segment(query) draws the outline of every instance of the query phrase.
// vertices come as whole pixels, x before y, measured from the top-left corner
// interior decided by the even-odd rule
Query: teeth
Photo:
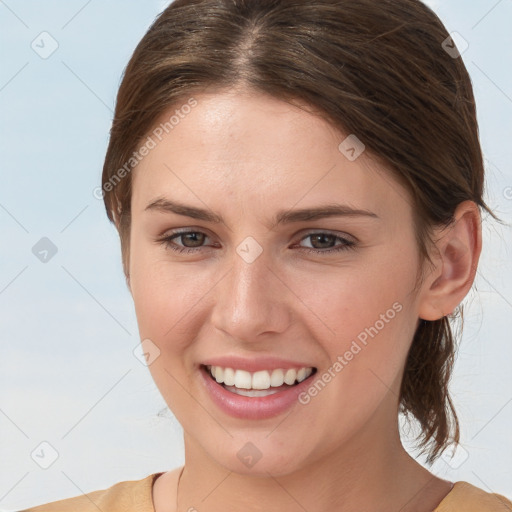
[[[241,370],[237,370],[235,371],[234,382],[234,386],[238,388],[249,389],[253,388],[252,387],[252,378],[250,373],[246,371]]]
[[[224,368],[217,366],[208,366],[207,369],[219,384],[224,384],[229,387],[248,390],[267,390],[273,387],[281,387],[283,384],[292,385],[297,382],[301,382],[311,375],[313,371],[313,367],[305,367],[298,369],[276,369],[272,371],[263,370],[252,373],[242,370],[237,370],[230,368]],[[245,396],[258,396],[260,395],[248,394],[244,393]]]
[[[242,396],[253,397],[258,397],[267,396],[272,394],[279,393],[279,390],[271,389],[262,390],[250,389],[251,390],[244,389],[240,389],[234,386],[224,386],[229,391]]]
[[[295,384],[294,383],[297,377],[297,372],[293,369],[288,369],[285,374],[284,378],[284,382],[289,385]]]
[[[224,377],[223,381],[225,385],[233,386],[235,382],[235,373],[233,369],[229,368],[225,368],[224,371]]]
[[[218,383],[222,383],[224,378],[223,373],[224,375],[223,369],[220,367],[214,367],[214,373],[212,374]]]
[[[271,387],[278,387],[283,385],[284,381],[284,371],[280,369],[277,369],[273,371],[271,375],[270,382]]]
[[[252,375],[252,389],[259,390],[263,390],[267,389],[271,387],[271,377],[268,371],[263,370],[256,372]]]

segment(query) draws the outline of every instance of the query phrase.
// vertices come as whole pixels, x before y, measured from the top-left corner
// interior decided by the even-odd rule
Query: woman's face
[[[412,296],[419,262],[408,193],[388,174],[371,163],[353,135],[348,138],[319,117],[284,102],[260,94],[240,91],[197,95],[189,102],[178,105],[161,118],[165,126],[149,134],[147,154],[133,171],[132,216],[129,265],[130,283],[140,332],[152,376],[164,398],[184,428],[186,449],[240,473],[286,474],[328,455],[388,440],[396,430],[399,389],[404,363],[420,314],[420,295]],[[299,211],[335,207],[367,212],[363,214],[310,215]],[[216,373],[228,381],[231,391],[208,376],[205,365],[233,369]],[[269,379],[277,393],[247,397],[247,387],[268,388]],[[316,370],[298,385],[279,387],[283,378],[296,379],[290,368],[301,369],[299,380]],[[171,203],[183,205],[182,214],[171,211]]]

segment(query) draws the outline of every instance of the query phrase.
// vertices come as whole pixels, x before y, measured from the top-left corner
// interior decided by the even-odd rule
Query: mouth
[[[315,367],[308,367],[266,370],[262,370],[254,372],[226,367],[207,365],[201,365],[203,369],[211,379],[228,391],[241,396],[250,397],[264,397],[281,392],[294,387],[314,375],[317,371]]]
[[[317,367],[277,368],[252,372],[240,369],[210,365],[201,364],[199,369],[207,396],[221,411],[233,417],[242,419],[259,420],[276,416],[298,403],[298,397],[309,387],[314,376],[317,372]]]

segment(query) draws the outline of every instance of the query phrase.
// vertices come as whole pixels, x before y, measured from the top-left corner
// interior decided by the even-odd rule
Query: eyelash
[[[338,253],[344,250],[355,249],[356,243],[350,240],[340,237],[328,232],[311,232],[304,236],[300,241],[301,241],[315,235],[323,235],[334,236],[335,240],[339,240],[343,242],[343,244],[335,248],[323,249],[316,249],[304,247],[301,247],[300,250],[315,254]],[[201,231],[174,231],[169,235],[157,240],[157,242],[162,244],[166,249],[170,249],[179,253],[194,253],[203,247],[191,248],[177,246],[172,240],[188,234],[203,234],[208,237],[208,235]]]

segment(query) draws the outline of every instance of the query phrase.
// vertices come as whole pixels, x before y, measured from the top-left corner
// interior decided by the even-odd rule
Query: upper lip
[[[203,366],[219,366],[225,368],[230,368],[244,370],[250,372],[254,372],[264,370],[287,369],[293,368],[298,369],[305,367],[306,368],[314,368],[314,366],[309,363],[305,363],[292,360],[282,359],[271,356],[260,356],[256,358],[250,358],[250,359],[237,356],[223,356],[210,358],[202,362]]]

